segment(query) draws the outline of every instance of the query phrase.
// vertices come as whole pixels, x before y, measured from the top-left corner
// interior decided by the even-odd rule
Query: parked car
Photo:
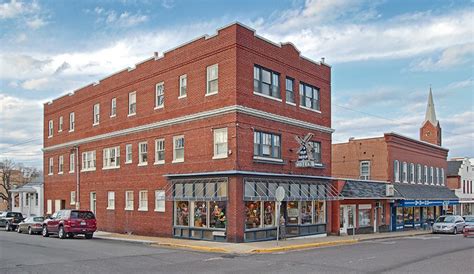
[[[27,218],[20,222],[17,228],[17,232],[19,233],[28,232],[28,234],[32,235],[33,234],[37,234],[41,233],[42,229],[42,225],[45,217],[41,217],[33,216],[28,218]]]
[[[63,239],[67,237],[70,238],[80,234],[85,235],[85,239],[91,239],[93,236],[93,234],[96,230],[96,221],[94,213],[90,211],[80,210],[61,210],[56,212],[48,218],[44,220],[42,227],[42,233],[43,237],[47,237],[51,234],[57,234],[60,239]]]
[[[433,226],[432,231],[434,233],[449,233],[456,234],[463,231],[465,225],[465,221],[464,220],[461,216],[457,215],[447,215],[443,216],[440,216],[436,221]]]
[[[470,235],[474,235],[474,216],[464,216],[463,219],[464,217],[465,224],[463,232],[465,237],[467,237]]]
[[[18,212],[3,212],[0,216],[0,227],[4,227],[6,231],[10,231],[15,230],[18,224],[24,219],[22,213]]]

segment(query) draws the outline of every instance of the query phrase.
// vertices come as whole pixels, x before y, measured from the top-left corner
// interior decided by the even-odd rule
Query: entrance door
[[[95,192],[91,192],[90,195],[90,209],[95,215],[96,211],[96,194]]]
[[[348,234],[348,230],[352,230],[355,226],[355,205],[341,205],[340,208],[340,234]]]

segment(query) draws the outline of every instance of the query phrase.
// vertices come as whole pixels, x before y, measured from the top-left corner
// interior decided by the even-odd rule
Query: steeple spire
[[[441,136],[441,129],[439,121],[437,120],[434,105],[432,92],[430,84],[430,88],[426,112],[425,119],[421,128],[420,129],[420,140],[436,145],[441,146],[442,137]]]
[[[424,122],[425,124],[427,120],[428,121],[433,125],[436,126],[438,123],[438,119],[437,121],[436,116],[435,109],[433,99],[431,86],[430,84],[430,89],[429,94],[427,107],[425,116],[425,120]]]

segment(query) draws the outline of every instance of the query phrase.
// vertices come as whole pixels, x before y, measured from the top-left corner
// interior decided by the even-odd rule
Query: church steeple
[[[440,124],[436,117],[431,86],[430,85],[427,107],[424,121],[420,130],[420,140],[431,143],[436,145],[441,146],[441,129]]]

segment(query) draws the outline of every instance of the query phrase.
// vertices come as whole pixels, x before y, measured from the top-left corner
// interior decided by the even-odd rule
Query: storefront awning
[[[394,186],[396,191],[406,200],[433,200],[458,201],[458,198],[453,191],[448,188],[444,186],[436,186],[417,184],[411,184],[395,183]]]
[[[309,180],[295,179],[259,178],[244,178],[244,200],[249,201],[275,201],[275,194],[277,187],[282,186],[285,190],[285,201],[296,201],[319,200],[334,200],[343,199],[343,196],[339,194],[336,188],[327,180]]]
[[[401,199],[402,197],[395,191],[394,196],[387,196],[387,183],[379,182],[374,182],[358,180],[352,181],[346,181],[343,188],[341,192],[345,199]]]
[[[228,177],[218,177],[216,178],[202,178],[182,179],[178,179],[170,180],[168,186],[166,190],[166,199],[174,201],[174,200],[185,201],[222,201],[227,200],[227,189]]]

